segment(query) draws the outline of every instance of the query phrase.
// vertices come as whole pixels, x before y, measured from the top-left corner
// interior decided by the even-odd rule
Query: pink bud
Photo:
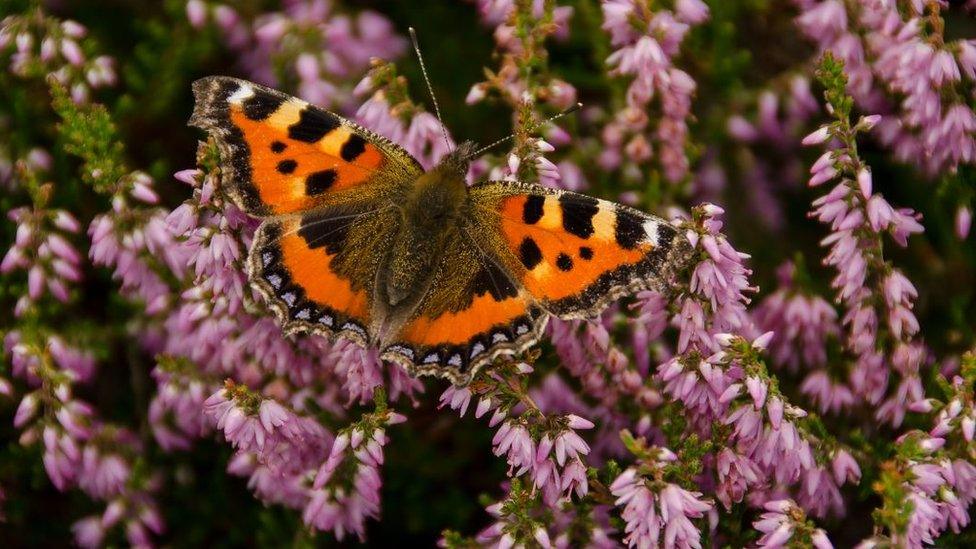
[[[934,403],[933,399],[924,399],[914,402],[908,406],[909,410],[918,413],[927,413],[931,411],[934,407]]]
[[[67,39],[62,41],[61,48],[61,52],[69,63],[76,66],[81,65],[84,61],[84,56],[78,44],[73,40]]]
[[[965,239],[969,234],[972,222],[972,212],[970,208],[965,206],[960,206],[957,211],[955,218],[955,231],[958,238]]]
[[[825,142],[829,139],[829,133],[828,126],[822,126],[802,139],[801,144],[808,146],[821,144]]]
[[[36,414],[38,401],[35,393],[31,393],[23,397],[16,411],[14,419],[14,425],[17,429],[22,427]]]
[[[591,429],[594,427],[594,423],[588,420],[576,415],[572,414],[567,415],[568,422],[568,426],[572,429]]]
[[[80,224],[74,216],[65,210],[57,210],[55,215],[54,224],[57,227],[63,230],[74,233],[78,232],[81,228]]]
[[[974,432],[976,432],[976,420],[970,416],[965,416],[961,421],[961,427],[964,438],[967,442],[972,442],[974,437]]]
[[[485,98],[487,94],[486,89],[484,85],[479,83],[474,85],[469,92],[466,97],[465,102],[470,105],[479,102]]]
[[[65,35],[75,38],[80,38],[86,35],[87,31],[86,28],[77,22],[72,20],[66,20],[61,23],[61,28]]]
[[[203,173],[197,169],[186,169],[177,172],[174,174],[174,178],[182,182],[192,186],[197,186],[197,179],[195,179]]]
[[[509,155],[508,162],[509,173],[515,174],[520,166],[520,160],[518,156],[517,157],[514,153]]]
[[[186,6],[186,12],[187,18],[193,28],[201,28],[206,22],[207,13],[206,6],[202,0],[190,0]]]
[[[314,81],[319,79],[319,63],[315,56],[307,52],[299,55],[295,63],[296,71],[301,79],[307,81]]]
[[[857,127],[862,129],[866,131],[870,131],[881,119],[881,115],[872,115],[862,116],[857,123]]]
[[[870,170],[867,168],[862,168],[857,175],[857,182],[861,192],[862,196],[866,199],[870,197],[872,193],[872,176]]]
[[[756,338],[752,343],[752,347],[756,349],[761,351],[766,349],[769,343],[775,335],[775,331],[768,331]]]
[[[354,448],[358,447],[362,441],[364,437],[364,433],[361,429],[357,428],[352,431],[350,438],[350,446]]]
[[[783,402],[777,397],[772,397],[767,404],[767,410],[771,424],[774,429],[779,429],[783,418]]]
[[[28,273],[28,295],[32,300],[36,300],[42,295],[45,280],[43,270],[40,265],[36,265],[30,269]]]
[[[761,409],[765,402],[767,394],[767,386],[757,377],[751,376],[747,378],[745,383],[748,391],[754,402],[754,406],[758,409]]]
[[[156,204],[159,200],[156,194],[149,186],[139,182],[132,186],[131,194],[133,197],[143,202],[150,204]]]
[[[491,409],[492,402],[489,397],[484,397],[479,400],[475,413],[475,418],[480,418]]]
[[[715,339],[721,346],[726,347],[730,346],[736,337],[734,334],[726,333],[719,333],[714,336]],[[705,238],[710,238],[709,236]]]
[[[921,441],[920,445],[923,451],[928,453],[933,452],[943,447],[946,442],[944,438],[931,437],[925,439]]]
[[[824,530],[817,528],[811,536],[811,542],[816,549],[833,549],[833,546]]]

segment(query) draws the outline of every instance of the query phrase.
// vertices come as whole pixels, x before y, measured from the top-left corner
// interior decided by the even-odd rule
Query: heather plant
[[[933,0],[476,0],[421,3],[323,0],[177,0],[125,2],[11,0],[0,4],[0,299],[0,539],[10,546],[306,546],[415,544],[448,547],[966,547],[976,545],[971,506],[976,497],[976,249],[972,227],[976,173],[976,2]],[[518,180],[587,193],[666,216],[691,244],[691,258],[672,287],[622,298],[595,320],[551,321],[539,346],[486,367],[466,386],[417,377],[351,342],[284,332],[246,274],[245,258],[257,226],[230,198],[215,143],[184,124],[192,111],[192,81],[223,73],[271,86],[341,114],[401,145],[428,168],[460,141],[500,142],[473,161],[468,180]],[[448,131],[446,141],[407,37],[416,27]],[[581,101],[579,112],[549,120]]]

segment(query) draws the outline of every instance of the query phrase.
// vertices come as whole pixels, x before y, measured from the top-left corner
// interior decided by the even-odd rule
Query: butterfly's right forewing
[[[193,88],[196,101],[190,124],[206,130],[215,137],[220,149],[224,181],[235,200],[251,215],[268,216],[292,213],[340,203],[352,198],[360,201],[385,197],[400,183],[411,181],[423,172],[418,162],[397,145],[339,116],[277,91],[247,81],[226,77],[208,77],[195,82]]]

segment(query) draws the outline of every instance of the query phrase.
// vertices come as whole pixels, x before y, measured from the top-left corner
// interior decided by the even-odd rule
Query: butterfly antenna
[[[576,104],[530,127],[526,132],[531,132],[538,128],[550,123],[564,116],[579,110],[582,108],[582,103],[576,103]],[[513,133],[479,149],[467,156],[465,160],[476,157],[488,150],[493,148],[498,145],[508,141],[514,138],[515,134]]]
[[[412,26],[408,29],[414,49],[418,59],[422,73],[424,79],[435,110],[436,115],[440,124],[443,136],[448,149],[453,149],[452,143],[448,135],[447,129],[443,122],[438,103],[430,82],[415,30]]]

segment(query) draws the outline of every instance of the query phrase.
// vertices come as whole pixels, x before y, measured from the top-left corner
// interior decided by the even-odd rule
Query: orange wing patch
[[[474,298],[469,308],[455,312],[447,312],[436,318],[432,319],[422,316],[414,320],[403,329],[401,336],[405,342],[424,346],[435,347],[443,345],[457,345],[466,343],[479,334],[490,332],[493,327],[506,327],[518,318],[527,314],[528,305],[523,297],[508,298],[498,302],[488,293]],[[507,341],[515,338],[500,335],[497,339]]]
[[[379,150],[346,127],[341,126],[337,117],[293,99],[282,104],[277,111],[265,119],[252,119],[247,116],[244,103],[230,103],[230,119],[240,131],[251,152],[250,161],[251,181],[259,201],[268,206],[272,214],[282,214],[312,208],[319,202],[319,196],[325,192],[338,191],[361,184],[369,179],[382,165],[384,160]]]
[[[481,367],[492,362],[497,356],[519,354],[538,340],[549,318],[524,291],[520,291],[508,273],[492,258],[482,254],[467,240],[462,238],[446,251],[442,262],[470,266],[462,270],[439,268],[433,283],[436,288],[440,282],[453,284],[463,289],[462,295],[468,297],[446,308],[430,306],[443,297],[436,289],[428,293],[415,316],[402,327],[395,343],[384,348],[382,358],[400,363],[414,373],[446,377],[457,383],[467,384]]]
[[[329,243],[321,242],[306,230],[301,216],[290,216],[280,221],[268,219],[257,231],[248,261],[249,275],[288,331],[307,331],[332,335],[339,334],[364,346],[368,340],[369,312],[369,298],[364,288],[355,288],[350,281],[338,275],[331,267],[337,253]]]
[[[551,195],[546,197],[530,196],[517,196],[506,199],[503,205],[502,231],[510,246],[518,252],[519,259],[528,272],[523,284],[534,295],[547,300],[554,301],[577,294],[597,281],[601,275],[625,265],[637,263],[653,248],[653,244],[643,241],[628,249],[619,245],[614,236],[615,214],[612,209],[602,206],[594,200],[589,230],[582,226],[575,234],[563,229],[564,224],[572,225],[570,217],[580,222],[586,212],[582,211],[586,204],[576,204],[564,212],[558,196]],[[528,201],[541,198],[544,205],[543,213],[536,224],[526,224],[521,217]],[[518,212],[517,220],[511,219],[514,212]]]
[[[377,145],[382,139],[334,114],[287,95],[249,82],[223,77],[210,77],[194,83],[196,104],[191,124],[208,130],[218,138],[225,169],[238,202],[251,214],[264,216],[285,214],[309,209],[321,204],[332,193],[369,183],[392,159]],[[420,171],[418,165],[407,167]],[[412,160],[400,151],[399,156]],[[387,150],[395,146],[387,143]]]
[[[456,384],[467,384],[480,369],[498,357],[519,354],[539,340],[549,317],[536,306],[530,304],[524,296],[509,297],[499,301],[487,293],[476,297],[468,308],[455,312],[447,312],[435,318],[417,317],[403,328],[397,342],[383,349],[381,358],[399,363],[416,375],[431,375],[448,378]]]
[[[547,310],[563,318],[583,318],[595,316],[613,300],[635,290],[658,287],[685,262],[686,247],[674,228],[665,221],[621,205],[577,194],[512,183],[513,190],[496,205],[500,216],[500,230],[508,246],[523,269],[521,282],[527,291]],[[504,183],[488,183],[497,186],[509,185]]]

